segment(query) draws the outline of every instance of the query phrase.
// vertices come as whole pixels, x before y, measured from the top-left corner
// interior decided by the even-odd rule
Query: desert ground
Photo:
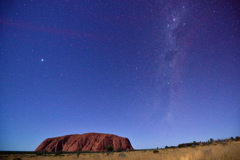
[[[65,160],[240,160],[240,141],[234,142],[220,143],[203,146],[199,146],[182,148],[178,148],[158,149],[159,152],[153,153],[154,150],[141,150],[117,152],[105,153],[81,153],[78,157],[76,153],[66,153],[59,156],[52,154],[43,155],[29,154],[1,154],[0,157],[1,160],[35,160],[33,159],[40,160],[58,160],[56,159]]]

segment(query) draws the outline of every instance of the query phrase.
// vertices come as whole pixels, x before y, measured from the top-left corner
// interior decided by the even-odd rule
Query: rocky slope
[[[79,134],[69,135],[51,138],[49,138],[45,140],[37,147],[35,151],[48,151],[48,152],[61,150],[64,151],[78,151],[78,148],[81,147],[81,151],[104,151],[106,146],[108,145],[112,145],[114,150],[121,146],[122,150],[133,150],[133,148],[128,138],[119,137],[119,136],[111,134],[93,133],[87,133],[83,134]]]

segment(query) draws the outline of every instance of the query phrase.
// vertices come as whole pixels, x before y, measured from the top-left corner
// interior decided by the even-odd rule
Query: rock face
[[[78,148],[81,147],[81,151],[105,151],[105,147],[108,145],[112,145],[114,150],[116,150],[119,146],[123,150],[134,150],[128,138],[119,137],[119,136],[111,134],[93,133],[87,133],[83,134],[79,134],[69,135],[51,138],[49,138],[45,140],[37,147],[35,151],[49,151],[47,152],[63,150],[64,151],[78,151]]]

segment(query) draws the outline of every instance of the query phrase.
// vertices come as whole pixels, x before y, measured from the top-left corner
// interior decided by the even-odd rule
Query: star
[[[44,59],[41,59],[41,62],[44,62]]]

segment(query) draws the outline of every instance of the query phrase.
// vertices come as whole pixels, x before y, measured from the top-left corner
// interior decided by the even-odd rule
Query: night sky
[[[44,139],[59,136],[92,132],[116,134],[120,136],[129,138],[134,149],[145,149],[175,145],[182,143],[196,141],[206,141],[211,138],[218,139],[240,136],[240,2],[236,0],[146,0],[92,0],[88,1],[58,0],[47,1],[35,0],[28,1],[10,0],[2,0],[0,6],[0,150],[34,151]]]

